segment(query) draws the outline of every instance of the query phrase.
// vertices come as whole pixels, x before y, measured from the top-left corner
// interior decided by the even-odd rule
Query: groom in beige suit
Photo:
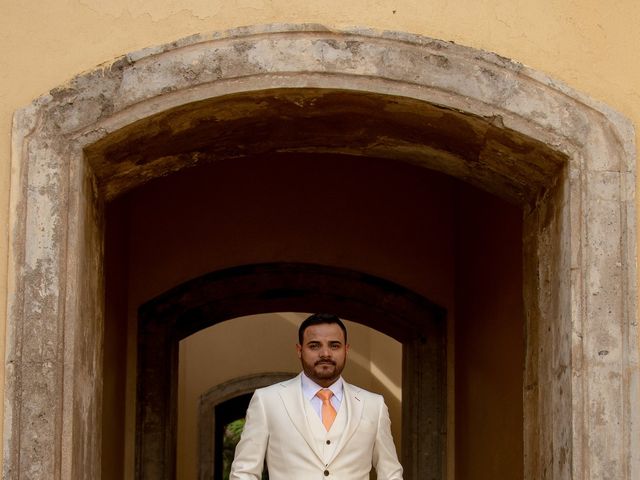
[[[297,351],[304,372],[291,380],[256,390],[248,408],[245,427],[235,453],[235,458],[231,469],[230,480],[260,480],[265,460],[270,480],[367,480],[373,466],[376,470],[378,480],[402,480],[402,468],[398,461],[390,429],[390,421],[387,408],[382,397],[347,383],[341,377],[349,348],[345,326],[337,316],[328,314],[315,314],[306,319],[299,328]]]

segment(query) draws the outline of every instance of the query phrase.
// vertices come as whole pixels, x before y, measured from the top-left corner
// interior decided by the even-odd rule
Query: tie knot
[[[327,402],[333,396],[333,392],[329,389],[322,389],[317,392],[316,396],[318,396],[323,402]]]

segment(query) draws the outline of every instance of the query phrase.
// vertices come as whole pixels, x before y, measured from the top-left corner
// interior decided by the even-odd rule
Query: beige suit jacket
[[[264,388],[256,390],[248,407],[245,427],[236,450],[229,480],[260,480],[265,458],[271,480],[368,480],[372,465],[376,470],[378,480],[402,480],[402,468],[398,460],[390,429],[388,410],[381,395],[372,393],[344,382],[344,394],[341,407],[347,407],[347,425],[328,463],[322,461],[321,454],[317,450],[305,413],[300,374],[293,379]]]

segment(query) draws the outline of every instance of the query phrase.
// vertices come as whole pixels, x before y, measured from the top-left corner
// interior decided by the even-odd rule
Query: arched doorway
[[[184,284],[143,306],[140,311],[138,376],[137,479],[175,479],[177,390],[177,348],[180,340],[202,329],[233,317],[265,312],[331,310],[344,317],[372,327],[400,341],[403,346],[403,390],[406,399],[403,403],[403,442],[402,458],[407,478],[443,479],[446,457],[446,394],[445,317],[442,309],[403,287],[373,276],[347,270],[316,265],[279,263],[238,267],[214,273]]]
[[[200,480],[222,478],[222,472],[224,467],[230,466],[234,451],[224,445],[224,430],[226,421],[244,418],[251,396],[256,389],[268,386],[294,377],[298,373],[288,372],[264,372],[236,378],[210,388],[201,396],[198,408],[198,441],[197,452],[198,476]],[[231,447],[236,447],[238,438],[236,438]],[[219,411],[221,404],[223,409]]]
[[[632,452],[640,420],[631,406],[637,379],[634,165],[632,126],[618,115],[538,73],[486,53],[411,35],[365,31],[335,32],[304,26],[243,29],[212,38],[198,37],[122,58],[111,66],[80,77],[17,114],[14,126],[10,291],[8,322],[5,451],[5,469],[18,477],[37,471],[45,478],[99,478],[101,393],[103,316],[103,204],[151,179],[198,163],[272,152],[327,152],[400,160],[449,174],[523,206],[524,289],[527,323],[524,399],[525,474],[527,478],[578,478],[584,474],[634,478],[640,466]],[[615,444],[622,460],[614,465],[600,454]],[[610,414],[596,423],[590,420],[604,409]]]
[[[122,357],[113,339],[132,338],[138,316],[132,316],[129,329],[113,327],[143,302],[184,279],[226,269],[229,264],[280,259],[283,254],[290,260],[366,272],[391,280],[426,297],[433,297],[455,315],[456,327],[454,334],[448,321],[448,400],[447,450],[448,472],[453,471],[454,453],[463,462],[472,456],[478,459],[467,468],[484,469],[487,475],[509,472],[511,479],[522,475],[521,372],[524,315],[521,303],[521,230],[520,209],[428,170],[398,162],[350,156],[297,155],[293,156],[260,156],[194,168],[151,183],[111,203],[107,211],[106,267],[110,270],[127,264],[128,276],[106,274],[108,298],[128,296],[128,308],[114,312],[115,303],[107,302],[105,349],[112,353],[105,361],[108,366]],[[113,440],[104,442],[106,465],[113,469],[118,463],[112,452],[122,445],[122,433],[112,432],[114,414],[105,407],[105,430]],[[453,383],[467,384],[480,371],[485,372],[481,390],[472,385],[468,395],[452,395]],[[454,411],[458,411],[464,431],[458,446],[453,444]],[[472,293],[482,301],[478,308],[463,308]],[[492,451],[503,451],[491,466],[483,463]],[[479,404],[485,404],[493,414],[477,416]],[[273,332],[263,331],[264,339],[278,345]],[[122,369],[116,379],[130,378],[132,370]],[[488,266],[465,260],[478,255]],[[465,228],[470,219],[477,219],[478,227]],[[113,252],[118,244],[129,245],[125,251]],[[113,233],[125,225],[121,241]],[[126,405],[135,405],[135,396],[127,396]],[[460,340],[465,348],[450,348]],[[105,396],[114,391],[105,383]],[[501,427],[487,430],[487,422]],[[115,472],[105,478],[121,478]],[[507,265],[513,272],[501,272]],[[113,378],[113,368],[106,371]],[[456,363],[454,380],[452,365]]]

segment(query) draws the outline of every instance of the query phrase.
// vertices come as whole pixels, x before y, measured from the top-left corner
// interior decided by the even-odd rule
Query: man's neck
[[[303,372],[302,373],[303,380],[303,384],[309,386],[310,390],[314,388],[316,392],[319,389],[337,387],[339,382],[343,381],[341,376],[340,376],[332,382],[325,386],[319,384],[308,376]]]

